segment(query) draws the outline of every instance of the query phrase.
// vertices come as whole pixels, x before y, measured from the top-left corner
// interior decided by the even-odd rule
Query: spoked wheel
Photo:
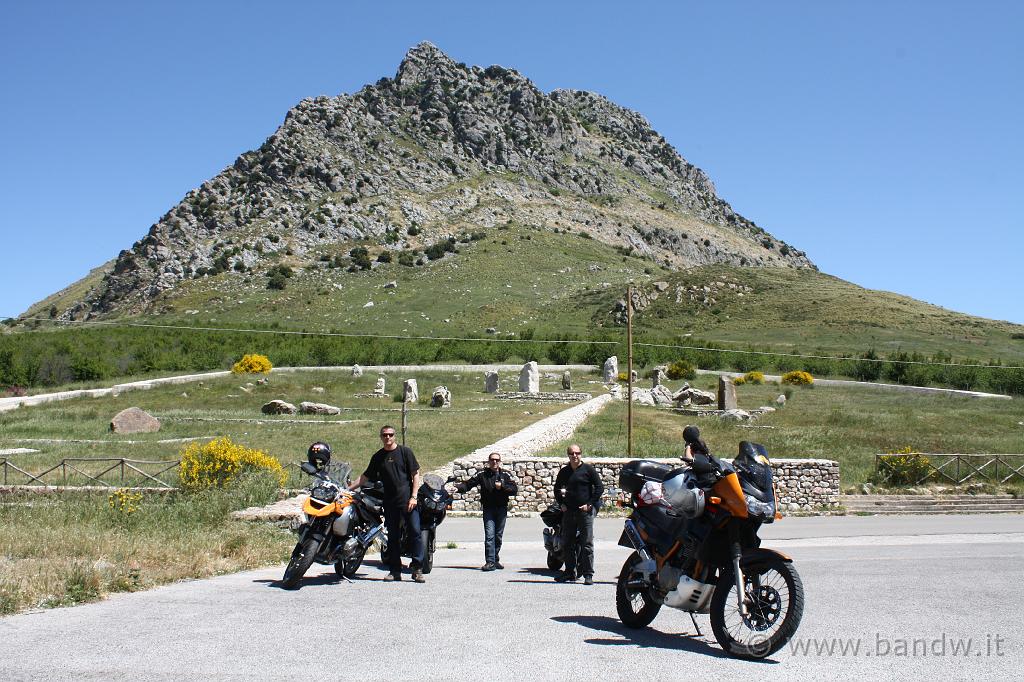
[[[722,573],[712,599],[711,608],[711,626],[717,640],[726,652],[735,657],[747,659],[762,659],[779,650],[795,633],[801,621],[804,601],[802,581],[792,564],[776,558],[764,562],[743,567],[746,614],[741,613],[737,603],[735,581],[731,569]]]
[[[282,579],[282,586],[291,589],[297,587],[301,579],[312,564],[319,547],[319,543],[315,538],[310,538],[305,541],[296,545]]]
[[[645,585],[639,572],[634,569],[641,561],[639,554],[635,552],[625,561],[617,580],[616,591],[616,609],[622,623],[626,626],[632,628],[644,628],[652,622],[660,610],[662,604],[651,595],[650,588]]]
[[[547,552],[547,565],[550,570],[554,571],[558,571],[562,566],[563,562],[559,554],[554,552]]]

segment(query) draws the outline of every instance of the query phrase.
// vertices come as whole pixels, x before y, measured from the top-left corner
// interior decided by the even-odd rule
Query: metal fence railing
[[[898,454],[875,454],[875,475],[880,481],[915,485],[924,483],[944,481],[958,485],[970,481],[1005,483],[1015,479],[1024,480],[1024,454],[961,454],[902,453]]]

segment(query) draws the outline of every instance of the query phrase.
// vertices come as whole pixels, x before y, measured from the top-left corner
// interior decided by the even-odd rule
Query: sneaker
[[[587,576],[584,576],[584,585],[593,585],[593,577],[589,575],[585,575]]]
[[[412,580],[417,583],[425,583],[425,579],[424,575],[421,570],[417,570],[412,572]]]
[[[497,567],[495,564],[491,563],[488,562],[483,565],[480,570],[486,572],[490,571],[494,571]]]
[[[394,581],[401,581],[401,575],[399,574],[397,575],[390,573],[382,579],[387,582]]]
[[[560,583],[569,582],[574,582],[578,579],[575,574],[571,572],[563,572],[554,578],[555,581]]]
[[[505,569],[504,568],[504,567],[499,561],[495,561],[493,565],[494,569],[501,570]]]

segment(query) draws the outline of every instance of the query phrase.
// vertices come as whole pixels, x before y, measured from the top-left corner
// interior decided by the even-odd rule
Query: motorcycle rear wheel
[[[313,562],[319,547],[319,542],[312,537],[302,542],[297,544],[286,568],[281,582],[285,588],[292,589],[298,587],[300,581]]]
[[[634,588],[627,584],[640,575],[633,568],[640,563],[641,559],[638,553],[634,552],[625,562],[618,577],[616,587],[616,608],[621,622],[626,626],[632,628],[643,628],[650,624],[658,614],[662,605],[651,596],[649,588]]]
[[[748,602],[748,615],[741,615],[736,604],[736,588],[732,570],[723,571],[711,601],[710,612],[711,626],[717,641],[728,654],[737,658],[752,660],[763,659],[782,648],[794,635],[801,621],[804,603],[804,592],[802,582],[793,565],[778,558],[773,558],[764,562],[743,567],[746,586],[751,586],[755,579],[760,587]]]

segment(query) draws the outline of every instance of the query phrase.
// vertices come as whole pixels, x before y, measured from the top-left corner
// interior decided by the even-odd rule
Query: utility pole
[[[407,408],[408,404],[405,400],[403,394],[403,399],[401,417],[401,423],[402,445],[406,446],[406,435],[408,424],[408,412]]]
[[[632,341],[632,286],[627,287],[627,299],[626,303],[627,313],[627,363],[628,367],[627,372],[627,456],[631,459],[633,455],[632,420],[632,398],[633,376]]]

